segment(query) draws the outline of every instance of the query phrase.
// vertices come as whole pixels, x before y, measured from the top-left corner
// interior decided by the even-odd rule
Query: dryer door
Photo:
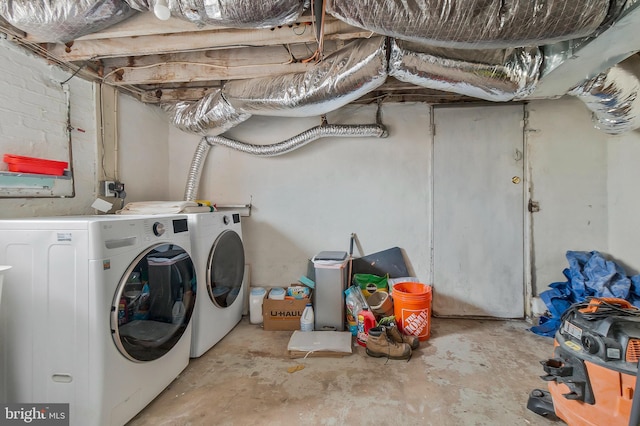
[[[243,243],[238,233],[232,230],[225,230],[218,236],[210,252],[207,264],[207,288],[210,298],[215,305],[219,307],[224,308],[231,306],[235,301],[241,289],[244,275],[244,264],[245,264]]]
[[[151,361],[159,358],[171,350],[185,332],[194,308],[196,293],[196,276],[193,263],[189,255],[182,247],[172,244],[164,244],[151,247],[137,257],[124,274],[117,288],[111,310],[111,326],[114,342],[124,356],[134,361]]]

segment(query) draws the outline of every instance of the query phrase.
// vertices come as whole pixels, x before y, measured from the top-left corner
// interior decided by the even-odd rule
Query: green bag
[[[372,294],[377,291],[381,291],[388,292],[388,274],[382,277],[376,275],[370,274],[354,274],[354,283],[360,288],[363,295],[367,298]]]

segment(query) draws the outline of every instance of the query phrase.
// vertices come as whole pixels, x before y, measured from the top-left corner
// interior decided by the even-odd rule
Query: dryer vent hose
[[[184,197],[184,201],[193,201],[197,199],[198,188],[204,162],[212,145],[220,145],[257,156],[268,157],[282,155],[297,149],[315,140],[326,137],[371,137],[384,138],[388,136],[387,128],[380,122],[380,114],[378,114],[378,124],[362,125],[334,125],[324,124],[307,130],[293,137],[278,143],[267,145],[260,145],[245,143],[221,136],[206,136],[202,138],[195,152],[189,171]]]

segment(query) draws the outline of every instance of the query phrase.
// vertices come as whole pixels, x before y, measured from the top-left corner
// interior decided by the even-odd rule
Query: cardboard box
[[[268,292],[265,296],[262,307],[263,317],[263,329],[269,331],[287,331],[300,330],[300,320],[307,303],[311,301],[311,297],[303,299],[292,299],[278,300],[268,299]]]

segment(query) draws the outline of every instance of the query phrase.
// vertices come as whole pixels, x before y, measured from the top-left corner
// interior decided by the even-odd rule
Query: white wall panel
[[[611,255],[624,267],[628,275],[634,275],[640,273],[640,137],[640,131],[635,131],[618,136],[610,136],[608,144],[608,196],[609,218],[609,242]]]
[[[212,200],[219,204],[245,204],[253,197],[252,217],[244,218],[243,231],[248,261],[251,265],[253,285],[282,285],[294,282],[305,272],[308,259],[322,250],[349,250],[349,234],[356,232],[366,254],[397,246],[403,248],[417,276],[425,281],[430,277],[430,217],[431,211],[430,182],[431,146],[429,107],[423,104],[391,104],[383,106],[383,118],[390,131],[388,139],[364,138],[328,138],[315,141],[292,153],[272,158],[260,158],[215,146],[209,154],[200,186],[199,198]],[[279,142],[321,123],[319,118],[294,119],[255,116],[224,135],[250,143],[265,144]],[[189,163],[199,139],[172,129],[170,147],[172,197],[183,197]],[[328,115],[329,122],[337,124],[367,124],[375,122],[376,106],[350,106]]]
[[[120,94],[118,108],[118,120],[119,124],[118,139],[119,147],[118,156],[120,180],[125,183],[125,188],[127,195],[125,202],[148,201],[164,201],[171,200],[169,184],[170,175],[169,152],[168,146],[170,126],[166,115],[156,106],[141,103],[130,96]]]
[[[538,294],[547,289],[548,284],[557,281],[566,281],[561,271],[568,266],[565,256],[566,250],[597,251],[608,254],[608,212],[607,181],[608,175],[607,146],[608,136],[594,128],[590,120],[590,114],[579,100],[570,99],[535,101],[528,104],[529,119],[526,137],[531,180],[530,187],[530,198],[539,202],[540,212],[532,214],[533,273],[533,293]]]

